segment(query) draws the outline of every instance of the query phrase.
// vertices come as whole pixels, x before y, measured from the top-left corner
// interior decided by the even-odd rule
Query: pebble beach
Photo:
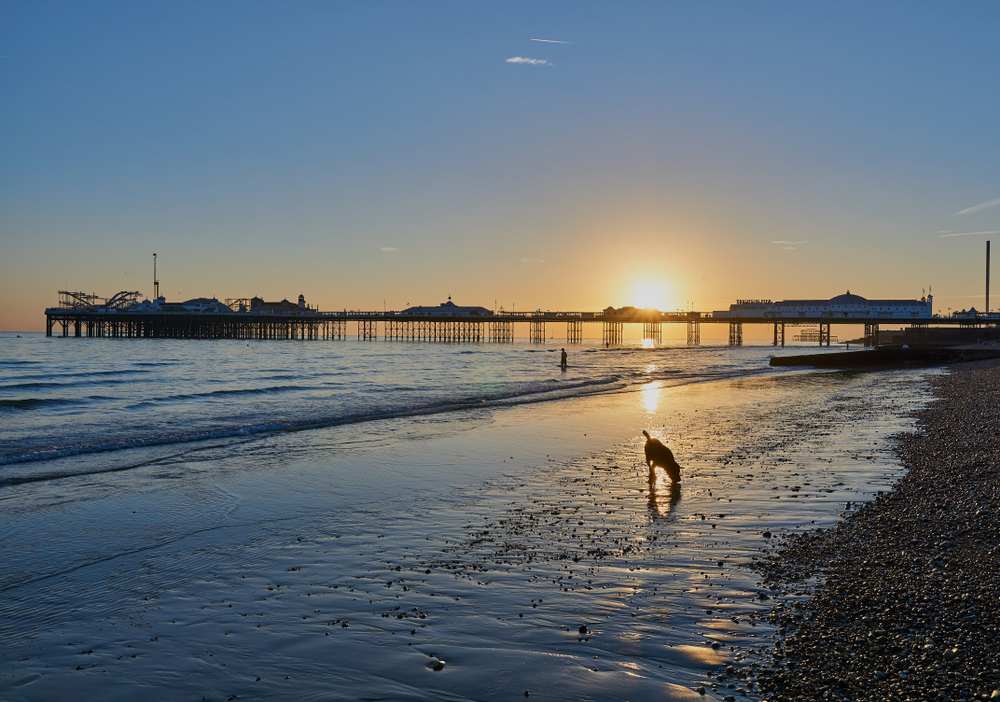
[[[936,400],[918,414],[919,431],[898,436],[896,451],[907,471],[892,489],[881,493],[872,501],[849,511],[835,527],[790,535],[755,565],[777,602],[769,617],[777,626],[778,642],[761,661],[728,671],[768,700],[1000,700],[1000,423],[1000,368],[994,363],[953,367],[948,374],[930,379]]]

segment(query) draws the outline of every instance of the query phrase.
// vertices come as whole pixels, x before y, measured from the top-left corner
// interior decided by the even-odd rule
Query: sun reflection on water
[[[641,403],[645,411],[651,414],[655,413],[658,409],[660,393],[660,385],[659,381],[652,381],[642,386],[640,393],[640,397]]]

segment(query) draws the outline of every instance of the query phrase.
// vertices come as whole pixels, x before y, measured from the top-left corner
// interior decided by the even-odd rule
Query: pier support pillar
[[[529,337],[531,343],[545,343],[545,321],[533,319],[530,322]]]
[[[687,346],[700,346],[700,321],[696,320],[687,320]]]
[[[512,343],[514,340],[514,322],[510,320],[495,320],[490,322],[489,333],[489,341],[496,343]]]
[[[742,346],[743,343],[742,322],[737,322],[731,321],[729,324],[729,346]]]
[[[773,327],[773,346],[785,347],[785,322],[774,322]]]
[[[52,337],[53,320],[50,316],[46,316],[46,337]]]
[[[866,322],[864,326],[864,334],[863,339],[865,348],[872,347],[877,345],[875,339],[877,323]]]
[[[364,340],[369,341],[377,339],[377,322],[374,320],[363,319],[358,321],[358,340]]]
[[[831,338],[831,324],[828,322],[820,322],[819,327],[818,338],[819,346],[824,346],[829,347]]]
[[[571,320],[567,322],[566,340],[568,344],[578,344],[582,343],[583,329],[583,324],[582,320]]]
[[[643,339],[651,341],[658,345],[662,343],[662,330],[660,322],[645,322],[643,325]]]
[[[621,345],[623,337],[623,323],[614,321],[605,321],[603,324],[602,340],[605,346]]]

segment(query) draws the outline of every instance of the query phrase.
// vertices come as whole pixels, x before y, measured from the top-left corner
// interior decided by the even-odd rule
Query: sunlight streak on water
[[[660,393],[660,389],[661,385],[659,381],[652,381],[642,386],[640,393],[641,404],[647,413],[651,414],[655,414],[659,405]]]

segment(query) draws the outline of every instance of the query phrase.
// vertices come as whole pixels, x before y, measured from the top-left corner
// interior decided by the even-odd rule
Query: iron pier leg
[[[729,346],[742,346],[743,341],[742,330],[742,322],[729,322]]]
[[[691,320],[689,319],[687,323],[687,344],[690,346],[696,346],[700,345],[700,321],[696,320]]]
[[[579,320],[571,320],[567,322],[567,344],[578,344],[582,343],[582,329],[583,323]]]
[[[531,343],[545,343],[545,325],[544,321],[532,319],[530,322],[529,334]]]

